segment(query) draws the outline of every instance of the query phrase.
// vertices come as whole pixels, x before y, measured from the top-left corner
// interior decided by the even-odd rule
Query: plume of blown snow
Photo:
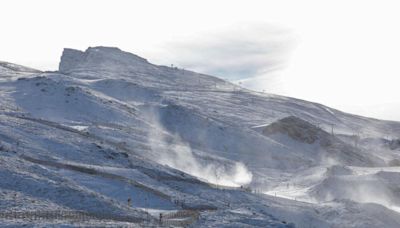
[[[153,127],[149,132],[148,137],[152,150],[158,152],[157,162],[187,173],[198,178],[214,184],[233,187],[237,187],[249,184],[252,180],[253,175],[242,162],[238,162],[223,164],[220,162],[215,162],[208,160],[208,163],[200,162],[199,160],[193,152],[189,144],[184,142],[179,135],[171,135],[162,127],[157,118],[151,118]]]

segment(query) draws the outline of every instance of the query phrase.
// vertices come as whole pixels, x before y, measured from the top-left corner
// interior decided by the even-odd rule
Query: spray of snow
[[[206,163],[200,161],[193,152],[190,146],[182,140],[179,135],[171,135],[162,127],[157,118],[151,118],[153,127],[148,133],[149,140],[152,150],[158,152],[159,156],[157,161],[161,164],[169,166],[182,171],[206,181],[214,184],[233,187],[237,187],[249,184],[252,180],[253,175],[252,174],[243,163],[239,162],[231,163],[233,162],[221,164],[221,162],[215,162],[210,160]]]

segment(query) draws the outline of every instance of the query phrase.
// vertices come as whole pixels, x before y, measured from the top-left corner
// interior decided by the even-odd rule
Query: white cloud
[[[263,75],[280,70],[284,68],[290,53],[295,44],[295,36],[291,30],[278,27],[267,24],[242,24],[227,28],[219,29],[196,35],[192,37],[187,37],[183,40],[167,42],[162,50],[171,54],[169,60],[176,65],[183,67],[233,80],[241,79]],[[165,56],[168,54],[162,54],[159,56]]]

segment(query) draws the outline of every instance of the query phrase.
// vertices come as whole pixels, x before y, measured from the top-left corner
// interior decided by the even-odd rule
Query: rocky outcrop
[[[126,67],[133,66],[141,65],[145,64],[150,65],[147,60],[134,54],[122,51],[118,48],[110,47],[90,47],[84,52],[73,49],[65,48],[63,52],[59,66],[59,71],[63,73],[67,73],[81,69],[103,68],[112,69],[118,69],[122,66]]]
[[[317,139],[321,138],[321,135],[327,136],[327,133],[323,131],[319,128],[313,125],[306,121],[294,116],[291,116],[284,118],[273,123],[264,128],[262,132],[263,134],[268,136],[274,134],[279,133],[287,135],[294,140],[299,141],[310,144],[314,143]]]

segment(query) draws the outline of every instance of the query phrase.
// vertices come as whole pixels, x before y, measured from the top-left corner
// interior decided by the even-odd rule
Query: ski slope
[[[400,122],[378,120],[349,114],[322,105],[292,98],[251,91],[215,77],[182,69],[151,64],[144,58],[111,47],[92,47],[84,51],[65,49],[57,72],[43,72],[5,62],[0,62],[0,212],[15,211],[24,212],[53,210],[91,213],[92,220],[76,221],[69,219],[0,219],[1,226],[32,225],[38,223],[42,226],[100,226],[157,226],[161,225],[204,227],[400,227],[399,162],[399,150],[391,140],[400,138]],[[165,214],[160,224],[159,213]]]

